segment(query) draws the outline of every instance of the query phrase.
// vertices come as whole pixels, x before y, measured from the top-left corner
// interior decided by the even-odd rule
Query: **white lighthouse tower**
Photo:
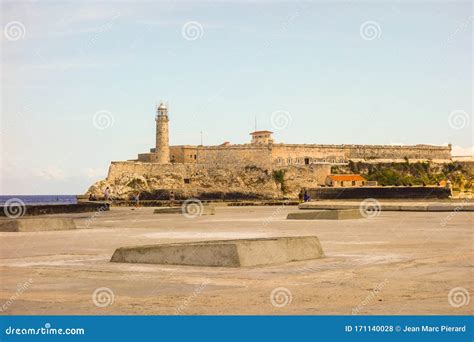
[[[156,162],[160,164],[165,164],[170,162],[169,153],[169,125],[168,108],[162,101],[157,109],[157,114],[155,119],[156,123],[156,149],[155,151],[157,155],[156,158]]]

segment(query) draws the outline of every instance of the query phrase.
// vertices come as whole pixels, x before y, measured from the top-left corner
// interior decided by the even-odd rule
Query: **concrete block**
[[[386,211],[427,211],[427,205],[406,205],[394,206],[384,205],[383,208]]]
[[[278,264],[296,261],[322,258],[324,254],[318,238],[314,236],[305,237],[282,237],[255,239],[226,240],[152,245],[145,246],[125,247],[116,249],[110,262],[159,264],[204,266],[233,267],[247,267],[252,266]]]
[[[154,209],[154,214],[178,214],[182,213],[182,211],[181,207],[162,207]]]
[[[44,231],[67,230],[76,229],[75,221],[71,218],[17,218],[15,219],[0,219],[0,232],[37,232]]]
[[[211,215],[215,215],[215,207],[212,205],[202,205],[201,207],[197,206],[193,207],[179,207],[163,207],[157,208],[154,210],[154,214],[185,214],[185,213],[191,216]]]
[[[464,203],[460,203],[438,204],[432,204],[427,206],[427,211],[438,212],[450,212],[457,211],[455,212],[462,211],[474,211],[474,204],[468,203]]]
[[[354,209],[358,209],[360,205],[360,203],[358,202],[354,204],[346,204],[348,203],[340,204],[327,203],[313,202],[305,202],[307,203],[302,203],[298,205],[298,209],[305,210],[339,210]]]
[[[348,209],[346,210],[306,210],[298,212],[290,213],[287,215],[287,219],[306,220],[332,220],[355,219],[363,218],[363,217],[359,210],[353,209]]]

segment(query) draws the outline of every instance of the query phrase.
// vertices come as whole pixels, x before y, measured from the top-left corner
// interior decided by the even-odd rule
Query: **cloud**
[[[65,180],[65,174],[63,170],[56,166],[52,165],[48,166],[44,169],[38,169],[34,171],[35,176],[46,180]]]

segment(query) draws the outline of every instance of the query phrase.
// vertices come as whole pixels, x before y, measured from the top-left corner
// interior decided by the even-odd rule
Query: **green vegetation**
[[[420,162],[410,163],[407,157],[404,162],[398,163],[378,163],[352,162],[351,160],[347,166],[332,166],[331,173],[351,173],[360,174],[368,180],[377,181],[379,185],[388,186],[432,185],[436,185],[441,181],[450,180],[455,190],[468,190],[472,188],[474,176],[471,172],[460,163],[454,162],[447,164],[436,164],[429,162]]]
[[[281,189],[283,193],[286,193],[285,180],[284,181],[285,171],[283,170],[274,170],[272,175],[274,180],[277,184],[280,184]]]

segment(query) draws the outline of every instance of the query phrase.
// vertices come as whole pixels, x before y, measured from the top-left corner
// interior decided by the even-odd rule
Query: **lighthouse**
[[[165,164],[170,162],[169,153],[169,125],[168,108],[164,103],[160,103],[157,109],[157,114],[155,119],[156,123],[156,151],[155,149],[156,157],[156,162],[160,164]]]

